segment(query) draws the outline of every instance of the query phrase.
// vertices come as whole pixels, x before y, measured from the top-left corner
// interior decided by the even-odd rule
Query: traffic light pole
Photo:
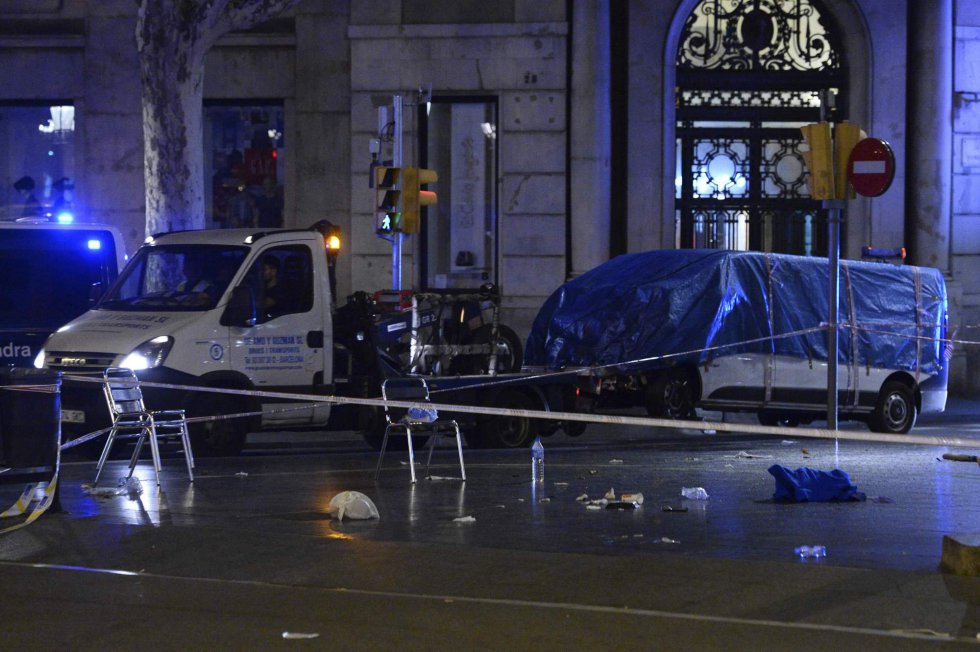
[[[393,99],[393,158],[392,165],[396,168],[401,168],[403,164],[403,105],[401,96],[395,95]],[[404,235],[400,229],[392,235],[392,284],[394,290],[402,290],[402,267],[401,263]]]
[[[839,279],[840,229],[842,212],[846,204],[841,198],[831,200],[823,200],[822,206],[827,212],[828,228],[829,297],[828,322],[827,415],[828,429],[838,430],[838,359],[839,333],[838,321],[839,317]]]

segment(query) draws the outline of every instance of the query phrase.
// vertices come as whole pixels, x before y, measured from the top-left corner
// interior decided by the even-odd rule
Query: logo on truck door
[[[305,337],[301,334],[295,335],[286,335],[247,337],[243,339],[243,343],[246,347],[245,364],[247,369],[283,370],[296,369],[301,369],[305,360],[304,353],[308,350],[305,345]]]

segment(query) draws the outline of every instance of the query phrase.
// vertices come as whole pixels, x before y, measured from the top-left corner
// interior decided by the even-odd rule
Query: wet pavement
[[[946,448],[768,437],[601,426],[574,440],[561,435],[545,439],[545,481],[532,483],[529,451],[465,450],[467,481],[436,479],[410,485],[405,453],[389,453],[379,484],[372,479],[377,455],[352,434],[259,433],[241,458],[199,459],[195,484],[188,484],[181,455],[171,452],[165,460],[162,491],[155,491],[148,461],[137,467],[144,491],[140,496],[93,497],[82,486],[94,476],[94,463],[75,461],[62,465],[62,514],[47,514],[26,528],[0,537],[0,616],[5,624],[0,649],[272,649],[305,647],[309,649],[820,649],[845,645],[868,649],[980,648],[980,578],[958,578],[938,573],[943,535],[980,533],[980,465],[942,461]],[[844,471],[868,498],[865,502],[775,504],[770,465]],[[362,491],[379,507],[380,520],[338,522],[325,513],[331,497],[344,490]],[[977,418],[963,410],[923,422],[917,433],[976,436]],[[608,491],[643,493],[645,503],[635,510],[588,509],[577,497],[601,498]],[[458,474],[453,448],[437,449],[431,473],[443,479]],[[827,546],[827,558],[801,562],[792,550],[809,543]],[[708,501],[684,500],[681,487],[704,487]],[[121,460],[107,467],[107,487],[126,470]],[[282,638],[286,632],[318,638]]]

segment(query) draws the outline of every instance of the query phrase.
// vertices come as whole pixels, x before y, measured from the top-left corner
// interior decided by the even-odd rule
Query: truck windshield
[[[96,229],[5,229],[0,229],[0,267],[3,271],[3,281],[0,285],[0,329],[35,329],[51,331],[73,319],[89,309],[92,284],[101,283],[104,289],[116,278],[116,253],[113,236],[108,231]]]
[[[123,311],[202,311],[214,308],[237,272],[247,253],[246,247],[203,245],[165,245],[143,247],[121,274],[120,278],[96,308]]]

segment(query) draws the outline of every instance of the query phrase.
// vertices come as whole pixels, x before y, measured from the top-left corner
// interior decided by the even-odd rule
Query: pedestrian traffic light
[[[375,170],[375,188],[376,192],[375,211],[375,227],[376,233],[383,235],[400,232],[402,228],[402,186],[403,168],[393,167],[377,166]]]
[[[404,169],[403,186],[403,229],[405,233],[419,233],[421,225],[420,207],[437,203],[437,196],[435,192],[425,190],[421,190],[421,186],[438,181],[438,174],[433,170],[409,167]]]
[[[809,150],[803,152],[803,157],[809,173],[809,186],[811,197],[816,200],[835,199],[835,188],[834,161],[830,127],[829,122],[822,122],[815,124],[806,125],[800,128]]]

